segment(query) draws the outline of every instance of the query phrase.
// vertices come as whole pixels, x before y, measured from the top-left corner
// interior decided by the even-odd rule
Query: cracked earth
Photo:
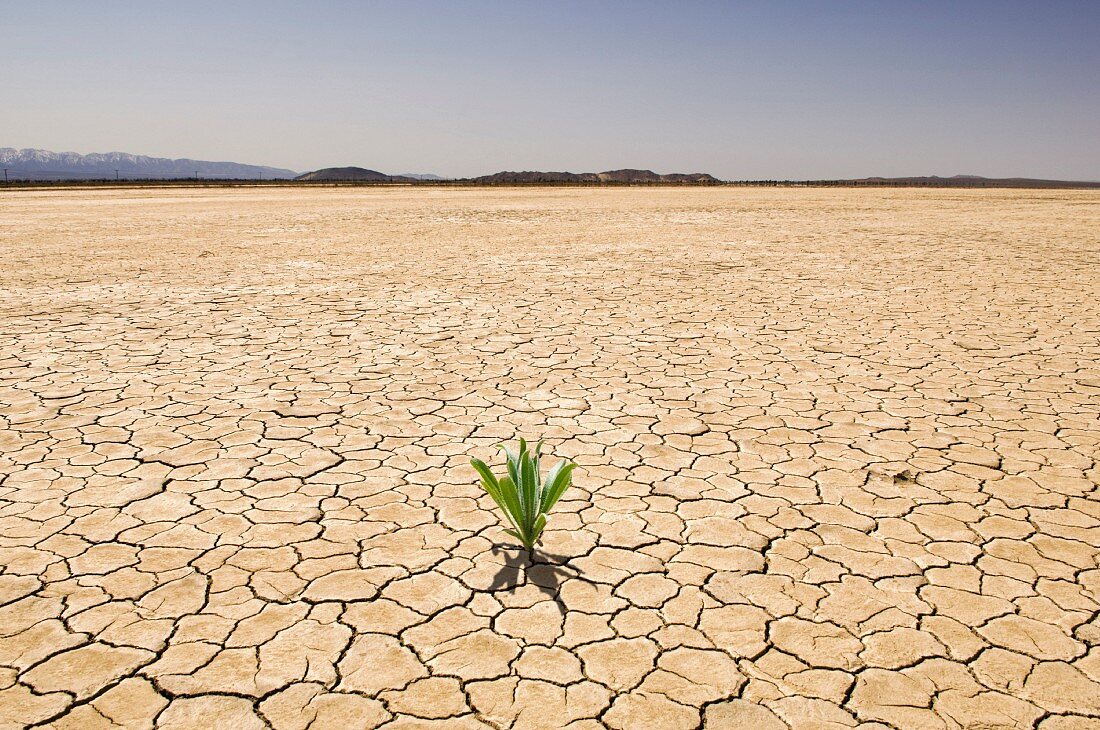
[[[1062,191],[703,189],[174,189],[0,192],[0,727],[315,728],[1032,728],[1070,730],[1100,727],[1100,236],[1100,194]],[[468,462],[473,454],[500,464],[493,445],[516,436],[546,437],[551,451],[581,465],[530,559],[504,533]]]

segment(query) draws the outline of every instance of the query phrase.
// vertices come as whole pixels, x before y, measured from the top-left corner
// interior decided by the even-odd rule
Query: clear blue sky
[[[268,164],[302,170],[349,163],[390,172],[429,172],[459,177],[509,169],[592,171],[645,166],[661,172],[707,171],[724,178],[800,178],[962,173],[1100,179],[1100,1],[1015,0],[756,2],[479,2],[246,2],[0,0],[0,100],[0,145],[91,152],[115,151]]]

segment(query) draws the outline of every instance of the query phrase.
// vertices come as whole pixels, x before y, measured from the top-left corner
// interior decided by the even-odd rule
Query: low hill
[[[650,170],[623,169],[596,173],[551,172],[535,171],[504,171],[472,179],[473,182],[492,184],[564,183],[600,183],[645,184],[670,183],[677,184],[715,184],[721,182],[709,174],[701,173],[683,173],[659,174]]]
[[[320,182],[325,181],[334,182],[414,182],[416,178],[397,175],[388,175],[384,173],[359,167],[339,167],[337,168],[325,168],[303,174],[293,178],[298,181],[305,181]]]
[[[682,173],[658,174],[648,170],[623,169],[598,173],[597,176],[601,182],[635,183],[717,183],[720,181],[708,174],[702,173]]]
[[[0,148],[0,167],[7,168],[10,180],[69,180],[118,179],[128,180],[147,179],[183,179],[197,177],[211,179],[289,179],[297,175],[293,170],[232,162],[161,158],[118,152],[84,154],[33,149]]]
[[[594,174],[580,174],[567,172],[543,171],[503,171],[484,176],[473,178],[472,182],[495,184],[526,183],[565,183],[600,182]]]

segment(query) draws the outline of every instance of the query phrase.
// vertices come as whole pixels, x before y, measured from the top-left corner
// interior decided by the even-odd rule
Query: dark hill
[[[598,182],[598,178],[593,175],[588,175],[564,172],[523,171],[518,172],[505,171],[475,178],[474,182],[485,183],[567,183]]]
[[[596,173],[599,180],[605,182],[632,183],[715,183],[720,182],[711,175],[703,173],[674,173],[661,175],[649,170],[623,169]]]
[[[413,182],[414,178],[387,174],[376,171],[358,167],[341,167],[337,168],[326,168],[306,173],[293,178],[298,181],[329,181],[333,182],[342,181],[396,182]]]

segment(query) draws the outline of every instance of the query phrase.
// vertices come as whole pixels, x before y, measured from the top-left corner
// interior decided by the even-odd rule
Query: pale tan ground
[[[1100,194],[1094,192],[727,189],[234,190],[0,192],[0,726],[254,728],[471,727],[753,728],[1100,728],[1100,304]],[[554,451],[582,464],[532,567],[517,553],[475,483],[469,455],[496,459],[493,444],[520,434],[547,437]]]

